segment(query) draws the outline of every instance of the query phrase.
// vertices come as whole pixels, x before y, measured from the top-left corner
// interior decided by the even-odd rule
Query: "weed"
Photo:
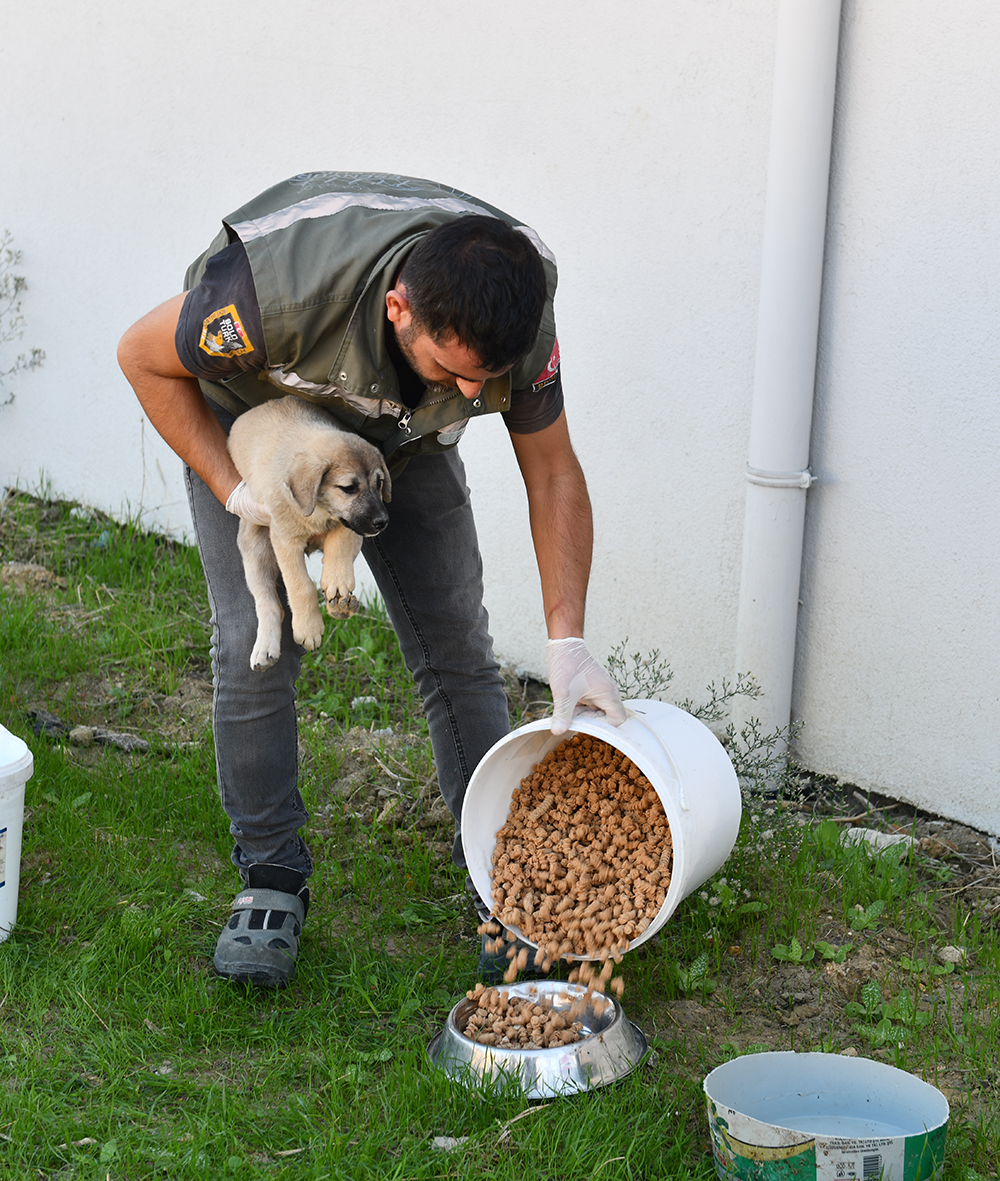
[[[809,963],[815,958],[816,952],[814,948],[804,949],[797,939],[793,936],[788,945],[778,943],[772,949],[772,955],[776,960],[797,964]]]
[[[12,249],[12,234],[5,230],[0,235],[0,346],[23,338],[25,327],[25,320],[21,310],[21,294],[27,286],[25,276],[15,273],[21,261],[21,253]],[[31,370],[42,364],[45,354],[42,349],[35,347],[27,354],[21,353],[4,369],[0,369],[0,393],[5,388],[9,379],[19,372]],[[15,398],[11,392],[0,405],[7,405]]]
[[[793,774],[788,763],[787,748],[797,732],[796,725],[780,727],[770,732],[762,731],[760,720],[752,717],[739,731],[731,721],[724,729],[722,739],[735,769],[746,801],[765,795],[782,794],[793,786]],[[626,654],[628,642],[627,638],[613,648],[606,661],[608,670],[624,699],[647,698],[661,699],[675,675],[657,648],[644,657],[641,653]],[[713,681],[706,688],[707,698],[699,703],[689,698],[675,704],[706,723],[719,723],[726,717],[733,700],[742,696],[752,700],[761,696],[762,689],[750,673],[739,673],[732,681],[723,677],[718,685]]]

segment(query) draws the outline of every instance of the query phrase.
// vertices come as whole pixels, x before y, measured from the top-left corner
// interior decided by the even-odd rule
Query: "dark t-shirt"
[[[242,243],[237,240],[209,259],[201,282],[186,295],[174,339],[179,359],[188,372],[207,381],[221,381],[242,371],[262,370],[268,367],[261,319],[249,262]],[[550,366],[530,387],[511,391],[511,409],[501,414],[512,434],[534,433],[552,424],[560,415],[563,405],[557,345]],[[424,392],[424,381],[409,367],[388,331],[386,340],[390,361],[397,374],[402,398],[410,409],[417,405]]]

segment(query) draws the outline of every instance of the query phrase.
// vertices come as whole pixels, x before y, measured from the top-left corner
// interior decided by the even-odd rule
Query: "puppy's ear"
[[[391,502],[391,478],[387,467],[383,459],[380,464],[383,480],[381,490],[382,499],[385,504]]]
[[[292,462],[290,474],[286,486],[296,504],[304,516],[310,516],[316,507],[320,485],[330,465],[316,456],[306,452],[299,452]]]

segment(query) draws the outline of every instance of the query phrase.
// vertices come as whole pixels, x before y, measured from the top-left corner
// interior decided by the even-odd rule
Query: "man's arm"
[[[591,657],[583,641],[584,608],[592,558],[593,531],[591,507],[584,476],[570,442],[564,411],[552,424],[536,433],[510,435],[528,495],[529,518],[542,588],[544,610],[549,640],[547,652],[554,709],[551,731],[556,735],[566,732],[577,704],[594,707],[616,726],[626,719],[618,691],[606,671]]]
[[[180,364],[175,345],[175,333],[185,295],[181,294],[159,306],[127,330],[118,347],[119,364],[154,427],[167,443],[204,481],[223,505],[240,482],[240,476],[227,451],[225,432],[203,397],[197,380]]]
[[[542,589],[547,634],[551,640],[583,635],[585,602],[592,557],[593,530],[591,506],[583,472],[572,448],[564,410],[552,424],[535,433],[509,435],[527,492],[530,525]]]

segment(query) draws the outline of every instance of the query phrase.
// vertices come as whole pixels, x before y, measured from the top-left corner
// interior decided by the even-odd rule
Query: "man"
[[[306,173],[274,186],[223,221],[223,231],[187,272],[184,291],[136,323],[122,338],[118,360],[153,425],[184,462],[192,515],[208,586],[213,625],[214,729],[220,795],[236,843],[231,857],[246,886],[215,951],[215,971],[237,980],[278,986],[290,982],[307,905],[311,856],[299,831],[309,817],[298,789],[294,690],[302,649],[292,641],[287,611],[280,661],[264,672],[249,669],[257,622],[236,543],[238,517],[268,524],[268,507],[254,502],[226,450],[226,433],[236,415],[264,400],[294,394],[316,403],[381,449],[394,479],[389,527],[362,547],[423,698],[443,798],[457,823],[452,859],[465,867],[459,827],[464,790],[479,760],[509,729],[506,699],[482,601],[481,563],[464,471],[455,446],[470,419],[489,412],[503,413],[527,492],[532,536],[541,578],[554,702],[553,733],[565,732],[576,704],[587,704],[618,724],[625,716],[616,688],[583,644],[583,614],[592,550],[591,511],[583,475],[570,443],[562,399],[552,302],[556,284],[555,262],[533,232],[491,205],[431,182],[394,175]],[[480,975],[494,981],[503,967],[492,961],[484,946]],[[481,918],[490,905],[474,897]]]

